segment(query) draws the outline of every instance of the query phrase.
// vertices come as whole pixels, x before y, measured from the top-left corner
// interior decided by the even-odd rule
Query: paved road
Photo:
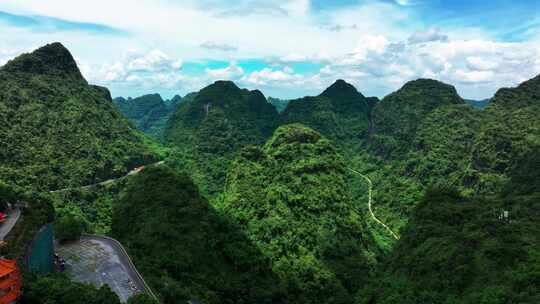
[[[122,302],[126,302],[128,298],[138,293],[143,292],[155,297],[154,293],[147,285],[142,277],[136,269],[124,248],[116,240],[106,237],[90,235],[85,235],[77,242],[66,244],[58,245],[56,249],[59,255],[66,260],[67,270],[71,277],[76,281],[90,283],[99,286],[106,284],[117,294]]]
[[[399,236],[391,230],[392,229],[383,222],[377,218],[372,210],[372,189],[373,185],[372,182],[369,177],[353,169],[349,168],[349,170],[358,175],[359,175],[367,181],[368,185],[368,207],[371,218],[376,222],[381,225],[397,240],[399,240]]]
[[[0,226],[0,241],[3,241],[5,238],[13,228],[19,219],[21,215],[21,212],[19,208],[15,208],[8,212],[8,217],[5,222],[1,223]]]
[[[50,193],[54,193],[63,192],[76,189],[82,189],[80,190],[92,188],[98,186],[104,186],[115,182],[123,179],[129,176],[134,175],[135,175],[141,172],[135,169],[133,169],[125,175],[118,178],[106,180],[106,181],[101,182],[88,185],[76,187],[72,187],[61,189],[50,191],[48,192]],[[157,166],[161,165],[165,162],[163,161],[159,161],[161,162],[154,163],[146,166]]]

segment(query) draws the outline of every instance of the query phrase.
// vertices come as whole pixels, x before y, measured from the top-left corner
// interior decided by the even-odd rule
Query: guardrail
[[[158,298],[151,288],[146,282],[142,276],[138,271],[131,259],[131,258],[126,250],[119,241],[113,238],[105,236],[88,234],[83,234],[83,237],[98,239],[104,240],[110,242],[126,257],[129,264],[133,271],[136,275],[138,279],[142,282],[144,286],[143,286],[147,294],[148,294],[157,301],[159,302]]]

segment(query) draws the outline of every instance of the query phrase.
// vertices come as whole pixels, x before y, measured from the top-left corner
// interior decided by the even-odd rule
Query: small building
[[[22,282],[20,269],[17,265],[16,260],[10,260],[1,258],[0,261],[0,304],[10,304],[15,302],[21,293]]]

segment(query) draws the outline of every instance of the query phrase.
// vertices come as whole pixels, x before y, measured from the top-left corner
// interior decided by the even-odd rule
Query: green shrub
[[[73,215],[67,215],[58,219],[55,225],[55,235],[58,240],[62,242],[73,241],[78,240],[81,236],[86,230],[87,225],[83,219],[77,216]]]

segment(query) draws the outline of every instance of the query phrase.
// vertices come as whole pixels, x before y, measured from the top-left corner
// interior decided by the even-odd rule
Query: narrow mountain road
[[[397,240],[399,240],[399,236],[391,230],[392,229],[388,226],[386,224],[376,217],[372,209],[372,191],[373,185],[371,179],[367,176],[353,169],[349,168],[350,171],[360,176],[367,181],[368,185],[368,207],[371,218],[376,222],[382,226]]]
[[[120,180],[127,178],[128,176],[135,175],[141,172],[142,170],[133,169],[123,176],[114,179],[110,179],[105,181],[93,184],[82,186],[76,187],[72,187],[61,189],[50,191],[48,192],[51,193],[56,193],[68,191],[78,189],[82,190],[85,189],[89,189],[98,186],[104,186],[110,184],[111,184]],[[144,165],[147,167],[148,166],[157,166],[162,165],[165,161],[162,161],[148,165]]]

